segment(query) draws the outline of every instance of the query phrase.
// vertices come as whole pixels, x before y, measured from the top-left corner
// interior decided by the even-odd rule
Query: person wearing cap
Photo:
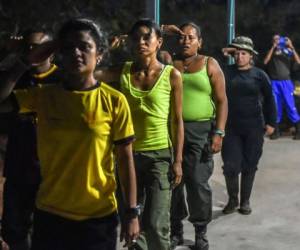
[[[246,215],[251,213],[250,200],[251,192],[258,163],[262,153],[264,138],[264,134],[269,135],[273,133],[276,122],[276,109],[270,81],[266,73],[253,65],[253,56],[259,54],[254,50],[251,38],[240,36],[235,38],[229,46],[231,53],[234,57],[236,63],[225,68],[226,92],[228,100],[228,117],[225,131],[225,135],[221,152],[223,163],[223,168],[229,200],[223,211],[224,214],[229,214],[235,212],[240,205],[239,212]],[[241,181],[240,200],[238,199],[239,189],[239,176],[241,172]]]
[[[279,125],[282,119],[282,113],[283,105],[286,111],[287,116],[292,123],[295,124],[296,132],[293,138],[299,140],[300,138],[300,116],[298,112],[296,107],[293,93],[294,91],[294,85],[291,79],[291,70],[294,63],[300,64],[300,58],[293,45],[291,40],[287,37],[282,37],[277,34],[273,36],[273,42],[271,48],[264,59],[264,63],[266,66],[267,72],[271,79],[272,87],[275,98],[277,109],[277,115],[275,131],[270,138],[275,139],[279,138],[280,134]]]

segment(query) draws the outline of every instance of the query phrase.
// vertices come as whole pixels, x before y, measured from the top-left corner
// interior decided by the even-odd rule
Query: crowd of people
[[[14,250],[112,250],[116,248],[118,222],[121,222],[121,240],[125,240],[124,246],[132,250],[171,250],[184,243],[183,219],[187,217],[195,228],[195,250],[208,250],[207,226],[212,219],[212,192],[209,181],[214,169],[213,154],[220,152],[223,160],[223,169],[229,201],[223,210],[224,215],[239,211],[243,216],[251,213],[250,198],[258,165],[262,152],[265,134],[275,140],[279,135],[279,124],[282,118],[282,105],[286,105],[288,118],[296,125],[294,139],[300,139],[300,117],[296,109],[293,94],[294,87],[290,76],[293,62],[300,64],[300,59],[290,39],[274,35],[272,47],[264,60],[269,75],[254,65],[254,58],[257,54],[251,38],[243,36],[236,37],[228,47],[223,49],[224,55],[234,57],[235,63],[222,69],[216,59],[201,52],[203,40],[200,27],[191,21],[180,25],[158,25],[150,19],[139,19],[126,35],[116,36],[109,45],[103,32],[95,22],[89,19],[77,18],[64,22],[54,36],[44,29],[27,30],[20,38],[12,38],[14,45],[9,47],[6,58],[1,62],[0,107],[1,117],[7,124],[5,132],[9,134],[5,158],[5,168],[4,203],[1,230],[4,248]],[[117,48],[125,44],[130,51],[130,59],[118,65],[101,65],[106,50]],[[161,50],[163,38],[168,39],[169,34],[176,37],[176,54]]]

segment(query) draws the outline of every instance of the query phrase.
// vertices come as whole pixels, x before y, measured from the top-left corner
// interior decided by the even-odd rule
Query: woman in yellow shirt
[[[26,109],[37,113],[38,123],[38,152],[41,165],[41,172],[42,180],[38,191],[36,203],[37,209],[34,216],[33,250],[83,250],[100,249],[111,250],[116,248],[117,207],[114,193],[116,185],[114,174],[113,150],[115,150],[119,164],[119,173],[122,187],[124,192],[127,211],[127,219],[123,229],[127,244],[131,244],[133,240],[137,237],[139,228],[137,219],[136,196],[136,183],[134,167],[132,156],[132,143],[134,135],[130,112],[126,99],[121,93],[111,88],[103,82],[98,82],[93,75],[96,65],[101,61],[105,48],[105,40],[99,28],[93,21],[86,19],[75,19],[64,23],[57,35],[57,40],[34,49],[29,57],[30,61],[38,61],[56,50],[61,54],[63,80],[55,84],[38,86],[29,89],[14,91],[14,95],[21,112]],[[17,62],[3,77],[0,89],[0,102],[4,100],[10,93],[19,77],[23,74],[27,67],[26,63],[17,58]]]

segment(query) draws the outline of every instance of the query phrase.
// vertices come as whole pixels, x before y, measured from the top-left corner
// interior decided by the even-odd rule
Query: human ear
[[[159,37],[161,38],[158,38],[158,44],[157,49],[158,51],[161,47],[163,42],[163,38]]]
[[[198,41],[198,49],[201,49],[202,47],[203,42],[202,38],[199,38]]]
[[[96,60],[98,66],[100,64],[103,58],[103,53],[98,52]]]

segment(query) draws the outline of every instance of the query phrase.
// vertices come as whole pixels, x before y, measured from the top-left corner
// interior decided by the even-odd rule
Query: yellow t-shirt
[[[37,113],[38,119],[38,153],[41,165],[42,181],[37,196],[36,206],[40,209],[67,218],[75,220],[80,220],[103,217],[112,213],[116,210],[116,202],[114,194],[116,186],[114,171],[113,152],[114,144],[129,142],[133,140],[133,127],[129,108],[125,97],[119,92],[101,82],[101,85],[91,90],[79,91],[72,91],[66,90],[60,85],[40,85],[36,87],[23,90],[18,90],[14,92],[21,110],[28,109]]]

